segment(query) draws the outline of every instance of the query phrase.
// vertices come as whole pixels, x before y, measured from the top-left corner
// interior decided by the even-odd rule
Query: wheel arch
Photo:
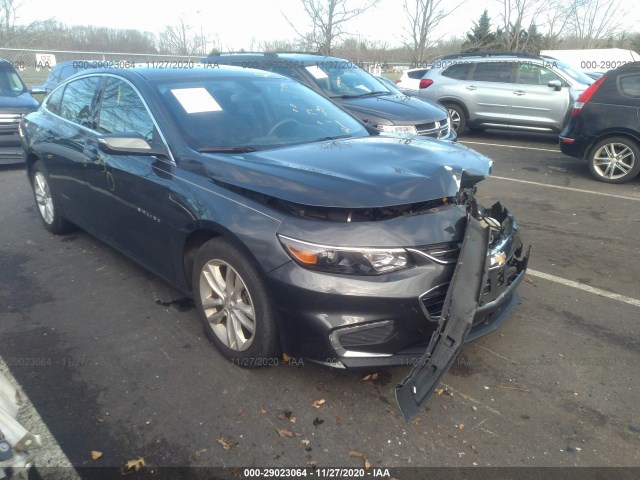
[[[464,110],[467,119],[469,119],[469,111],[464,102],[459,99],[455,98],[447,97],[443,97],[445,98],[438,99],[438,103],[439,103],[446,107],[447,105],[454,104],[460,107]]]
[[[29,180],[29,182],[31,182],[32,172],[33,167],[35,163],[42,160],[38,155],[31,151],[26,154],[25,163],[26,161],[26,169]]]
[[[600,132],[596,135],[594,135],[593,139],[585,150],[584,157],[585,161],[589,159],[594,148],[597,144],[604,140],[608,138],[615,137],[621,137],[626,138],[634,142],[636,146],[640,149],[640,135],[636,132],[628,130],[607,130]]]
[[[189,291],[193,290],[192,279],[192,273],[195,256],[202,245],[208,241],[215,238],[223,238],[231,243],[240,250],[247,258],[251,262],[262,272],[263,268],[249,249],[244,244],[239,237],[229,230],[218,223],[208,221],[206,222],[199,222],[184,240],[182,252],[182,264],[183,274]]]

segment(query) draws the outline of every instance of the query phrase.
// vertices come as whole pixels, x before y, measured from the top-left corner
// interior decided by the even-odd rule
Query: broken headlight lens
[[[289,255],[301,266],[312,269],[336,273],[360,275],[379,275],[411,267],[413,264],[406,250],[401,248],[380,249],[376,248],[351,248],[320,245],[302,241],[279,235],[279,240]]]

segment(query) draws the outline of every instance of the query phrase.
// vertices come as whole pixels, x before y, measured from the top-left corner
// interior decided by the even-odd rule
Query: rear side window
[[[636,98],[640,98],[640,74],[634,74],[630,75],[625,75],[618,78],[619,89],[624,96]]]
[[[268,69],[268,71],[285,76],[292,78],[303,83],[305,83],[304,79],[299,72],[295,69],[291,67],[285,66],[273,66]]]
[[[460,80],[464,80],[468,78],[470,72],[473,64],[469,63],[465,63],[461,64],[455,64],[450,66],[443,71],[441,75],[447,77]]]
[[[518,68],[518,78],[517,83],[521,84],[536,85],[547,85],[549,81],[558,80],[564,83],[554,72],[544,67],[538,65],[527,63],[521,63]]]
[[[81,79],[68,83],[64,92],[60,108],[60,115],[65,118],[77,124],[90,128],[94,128],[95,123],[92,112],[93,102],[96,91],[100,83],[100,78],[96,76]]]
[[[426,74],[427,70],[428,69],[422,69],[413,71],[407,73],[408,77],[412,79],[422,79],[422,77]]]
[[[55,114],[60,115],[60,107],[63,94],[65,87],[61,87],[51,93],[47,99],[45,105],[46,109]]]
[[[137,92],[127,83],[116,78],[108,77],[101,103],[97,131],[103,134],[118,133],[138,133],[151,142],[153,136],[154,126],[153,121]]]
[[[508,62],[485,62],[476,64],[476,68],[474,73],[473,80],[479,81],[496,82],[500,82],[505,83],[512,82],[512,76],[513,64]]]

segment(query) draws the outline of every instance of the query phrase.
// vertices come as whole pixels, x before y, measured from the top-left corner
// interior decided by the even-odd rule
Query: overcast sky
[[[282,11],[303,33],[308,22],[299,0],[181,0],[177,2],[161,2],[146,0],[108,0],[103,7],[93,0],[22,0],[18,13],[20,23],[24,24],[32,21],[53,18],[67,25],[92,25],[116,28],[130,28],[157,33],[166,25],[175,23],[180,16],[199,33],[200,29],[205,36],[217,34],[221,40],[223,49],[233,49],[250,48],[252,40],[292,40],[297,36],[283,17]],[[399,46],[406,21],[400,0],[380,0],[380,5],[347,24],[347,30],[355,37],[359,35],[371,41],[380,40],[392,46]],[[484,9],[488,8],[493,27],[497,24],[500,9],[496,3],[489,1],[469,0],[444,21],[436,33],[437,37],[465,36]],[[620,16],[631,31],[640,31],[640,8],[635,0],[623,0]],[[452,0],[446,4],[455,4]],[[357,5],[360,0],[353,0]]]

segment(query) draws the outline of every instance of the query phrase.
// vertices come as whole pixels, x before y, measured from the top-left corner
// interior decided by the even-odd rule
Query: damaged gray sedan
[[[499,203],[486,210],[475,202],[476,184],[490,174],[491,160],[463,146],[429,139],[384,136],[359,122],[326,99],[294,81],[275,74],[229,67],[206,69],[140,69],[93,71],[73,78],[52,91],[37,112],[26,117],[21,128],[35,200],[46,229],[61,234],[78,225],[193,297],[206,333],[221,353],[234,364],[249,367],[276,364],[282,353],[339,368],[411,365],[414,371],[395,392],[406,419],[424,403],[465,342],[496,329],[518,303],[517,287],[525,275],[527,260],[514,218]]]

